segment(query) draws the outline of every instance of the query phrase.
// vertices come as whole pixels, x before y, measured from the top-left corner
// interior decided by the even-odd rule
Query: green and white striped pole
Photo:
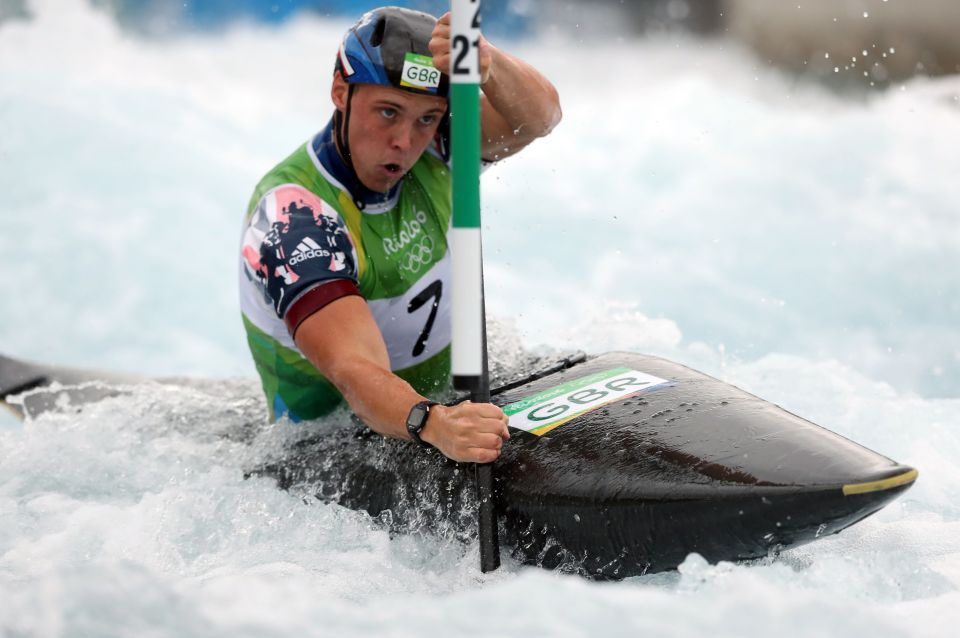
[[[453,181],[453,225],[451,244],[453,264],[453,316],[452,371],[456,388],[470,391],[473,402],[490,402],[490,394],[487,363],[483,285],[479,187],[481,134],[480,129],[480,67],[479,50],[480,28],[480,0],[451,0],[451,62],[450,66],[452,175]],[[497,569],[500,563],[491,464],[475,466],[479,507],[479,530],[481,570],[487,572]]]

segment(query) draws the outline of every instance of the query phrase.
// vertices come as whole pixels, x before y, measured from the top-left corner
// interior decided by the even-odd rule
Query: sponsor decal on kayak
[[[440,83],[440,71],[434,67],[432,57],[420,55],[410,52],[406,52],[404,64],[401,75],[401,86],[424,90],[435,94]]]
[[[509,426],[540,436],[577,417],[609,404],[651,389],[671,384],[668,380],[627,368],[616,368],[576,379],[502,407],[509,419]]]

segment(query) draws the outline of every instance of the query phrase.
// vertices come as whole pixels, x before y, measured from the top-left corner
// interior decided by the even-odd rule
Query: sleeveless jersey
[[[248,342],[274,420],[286,415],[294,421],[322,417],[340,404],[343,397],[301,353],[292,339],[291,315],[311,295],[344,286],[360,293],[367,303],[387,345],[391,370],[424,395],[437,395],[448,387],[450,376],[450,299],[451,263],[447,241],[451,220],[451,185],[448,165],[430,148],[389,194],[359,210],[345,184],[351,182],[332,141],[332,125],[328,127],[269,172],[259,183],[251,199],[244,226],[240,259],[240,303]]]

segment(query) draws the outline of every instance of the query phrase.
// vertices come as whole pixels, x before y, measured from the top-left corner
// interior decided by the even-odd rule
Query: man
[[[508,433],[506,415],[495,405],[466,402],[449,408],[427,400],[448,387],[450,376],[450,260],[447,238],[451,223],[451,187],[447,153],[447,95],[450,58],[450,15],[434,16],[390,6],[366,13],[346,34],[337,56],[331,93],[336,112],[326,128],[262,178],[251,200],[243,238],[240,284],[241,307],[248,340],[274,418],[311,419],[326,415],[344,401],[370,428],[388,437],[411,439],[436,448],[453,460],[485,463],[495,460]],[[512,155],[538,137],[548,134],[562,117],[556,90],[537,70],[480,39],[482,156],[487,163]]]

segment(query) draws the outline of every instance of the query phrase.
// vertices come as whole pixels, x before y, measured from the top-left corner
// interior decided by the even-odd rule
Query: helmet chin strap
[[[359,210],[364,210],[366,203],[360,195],[364,195],[368,190],[361,181],[355,169],[349,147],[348,134],[352,99],[356,85],[348,83],[348,94],[344,111],[337,110],[334,115],[334,123],[337,144],[340,150],[346,165],[355,183],[351,191],[354,203]]]

